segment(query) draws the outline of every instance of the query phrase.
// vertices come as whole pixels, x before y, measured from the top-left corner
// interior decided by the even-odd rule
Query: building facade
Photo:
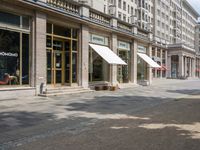
[[[196,56],[196,68],[195,73],[196,71],[196,77],[200,77],[200,24],[199,22],[196,26],[195,31],[195,42]]]
[[[13,2],[2,0],[0,8],[0,92],[4,98],[20,95],[28,96],[33,95],[44,95],[53,89],[59,90],[60,87],[67,87],[66,89],[80,87],[84,89],[109,86],[113,87],[125,85],[140,84],[144,85],[152,83],[153,77],[158,78],[170,77],[175,78],[182,76],[195,76],[196,62],[197,57],[193,47],[194,47],[195,22],[198,14],[192,9],[188,3],[181,1],[180,8],[177,2],[166,1],[136,0],[125,1],[121,0],[88,1],[82,0],[78,1],[52,0],[26,0],[20,1],[16,0]],[[189,13],[190,22],[179,18],[177,11]],[[185,23],[190,29],[186,29],[179,25],[180,21]],[[171,15],[164,10],[170,10]],[[161,26],[157,26],[159,19]],[[184,38],[186,43],[182,44]],[[160,9],[160,16],[157,14]]]

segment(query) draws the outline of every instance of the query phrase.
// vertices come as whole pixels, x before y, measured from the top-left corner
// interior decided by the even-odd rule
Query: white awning
[[[89,44],[91,48],[101,56],[104,60],[110,64],[126,65],[127,65],[120,57],[115,54],[112,50],[105,46],[102,46],[93,44]]]
[[[145,54],[141,53],[137,53],[140,58],[141,58],[152,67],[155,68],[161,68],[161,66],[159,65],[153,60],[148,56]]]

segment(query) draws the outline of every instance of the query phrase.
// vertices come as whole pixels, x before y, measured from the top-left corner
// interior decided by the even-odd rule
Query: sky
[[[194,8],[200,15],[200,0],[187,0]]]

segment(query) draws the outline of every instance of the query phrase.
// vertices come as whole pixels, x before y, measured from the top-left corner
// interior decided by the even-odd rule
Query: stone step
[[[79,86],[71,87],[67,86],[64,86],[60,87],[47,87],[46,91],[55,91],[59,90],[57,91],[62,90],[69,90],[76,89],[74,90],[79,89],[83,89],[83,87]]]
[[[74,87],[70,88],[57,88],[49,90],[46,90],[48,91],[42,94],[39,94],[39,96],[47,97],[50,96],[64,95],[68,95],[80,93],[92,92],[94,91],[88,88],[79,87],[75,88]]]
[[[46,91],[45,94],[50,94],[53,93],[51,94],[56,93],[71,92],[76,92],[80,91],[91,90],[89,89],[63,89],[59,90],[55,89],[57,90]]]

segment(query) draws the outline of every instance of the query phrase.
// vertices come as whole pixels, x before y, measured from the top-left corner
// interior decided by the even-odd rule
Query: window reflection
[[[22,42],[20,42],[20,32],[16,32],[5,30],[0,29],[0,85],[12,85],[29,84],[29,35],[23,33],[21,38]],[[22,47],[21,54],[20,51],[20,47],[21,47]],[[22,60],[20,60],[20,56],[22,56]],[[20,43],[22,43],[22,45],[20,46]],[[20,61],[22,65],[20,66]]]
[[[19,84],[20,68],[20,34],[16,32],[13,32],[5,30],[0,30],[0,85],[15,85]]]

